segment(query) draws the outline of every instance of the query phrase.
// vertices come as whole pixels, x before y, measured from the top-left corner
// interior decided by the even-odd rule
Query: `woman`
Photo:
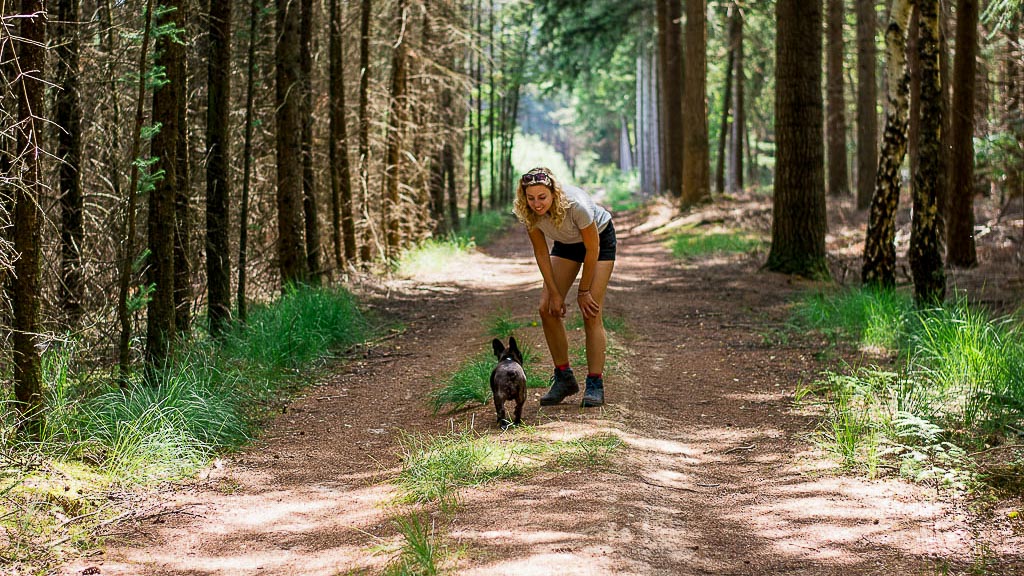
[[[551,388],[540,400],[540,405],[553,405],[578,392],[579,387],[569,363],[567,335],[563,321],[566,314],[565,299],[571,286],[582,268],[576,299],[584,320],[588,373],[581,405],[585,407],[601,406],[604,402],[603,370],[605,361],[606,337],[602,316],[603,301],[613,268],[616,250],[616,239],[611,214],[592,200],[588,194],[576,187],[560,185],[548,168],[534,168],[520,177],[513,211],[526,226],[533,248],[536,261],[544,281],[539,310],[546,342],[555,367]],[[549,255],[547,238],[555,241]]]

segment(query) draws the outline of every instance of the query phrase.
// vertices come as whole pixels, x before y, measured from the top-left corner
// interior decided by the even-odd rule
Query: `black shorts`
[[[617,241],[613,223],[609,222],[604,231],[599,234],[599,250],[598,261],[615,261]],[[584,261],[586,254],[586,249],[583,242],[573,243],[568,244],[557,241],[555,241],[551,250],[550,255],[574,261],[580,263]]]

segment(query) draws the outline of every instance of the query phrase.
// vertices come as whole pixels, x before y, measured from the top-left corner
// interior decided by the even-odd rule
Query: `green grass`
[[[394,270],[399,276],[411,278],[424,273],[442,270],[447,267],[456,265],[478,246],[487,246],[512,226],[516,219],[508,213],[496,211],[486,211],[482,213],[474,213],[472,220],[463,224],[459,232],[436,238],[428,238],[414,247],[405,251],[394,264]]]
[[[762,240],[751,234],[740,231],[718,232],[704,232],[693,229],[687,229],[672,233],[668,241],[669,247],[676,259],[690,259],[713,255],[741,253],[748,253],[760,248],[763,244]]]
[[[440,386],[428,393],[428,400],[435,413],[444,409],[458,410],[471,403],[487,403],[491,400],[490,375],[497,361],[488,341],[486,349],[469,358],[453,373],[440,382]],[[524,367],[527,377],[527,388],[540,388],[548,386],[548,374],[537,370],[537,354],[527,342],[518,341],[524,360]]]
[[[410,514],[396,518],[393,522],[402,539],[396,558],[388,564],[383,573],[386,576],[433,576],[439,573],[440,554],[437,539],[429,520],[418,514]]]
[[[895,467],[907,478],[966,487],[987,475],[968,454],[1003,445],[1021,444],[1024,434],[1020,423],[1024,417],[1024,330],[1018,317],[993,318],[961,299],[933,309],[915,310],[908,295],[872,290],[849,290],[835,293],[810,295],[794,306],[794,328],[816,330],[832,338],[866,348],[881,348],[896,360],[893,368],[855,368],[826,372],[819,388],[825,392],[826,417],[820,434],[824,447],[837,454],[843,465],[871,472],[883,463]],[[1020,450],[995,450],[1005,460],[1021,459]],[[985,463],[1004,470],[1017,468],[989,460]]]
[[[442,435],[430,436],[408,434],[399,439],[402,449],[402,468],[396,480],[406,502],[436,502],[446,509],[453,509],[457,504],[458,491],[462,488],[480,486],[493,481],[519,477],[554,466],[564,470],[607,465],[612,454],[624,444],[615,435],[602,435],[567,441],[551,441],[536,436],[531,428],[520,428],[514,434],[492,435],[481,435],[472,430],[456,430]]]
[[[66,342],[45,352],[43,362],[46,413],[39,440],[30,440],[17,434],[13,410],[0,410],[0,491],[6,492],[0,503],[0,527],[18,544],[2,555],[27,571],[44,571],[59,560],[63,548],[46,544],[57,538],[83,550],[96,544],[88,529],[116,514],[115,506],[96,506],[97,495],[112,488],[151,484],[190,476],[217,453],[243,446],[258,432],[259,424],[273,405],[287,399],[305,380],[305,374],[316,364],[337,351],[369,338],[374,333],[353,297],[341,289],[289,289],[277,303],[252,308],[248,325],[235,325],[220,344],[198,335],[165,364],[145,377],[137,373],[123,388],[109,375],[75,367],[76,342]],[[64,518],[81,516],[83,510],[91,513],[78,522],[65,523]],[[0,404],[9,405],[12,399],[4,398]]]

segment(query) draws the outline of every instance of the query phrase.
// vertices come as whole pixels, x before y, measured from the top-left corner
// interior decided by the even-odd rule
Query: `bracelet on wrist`
[[[586,290],[578,290],[577,295],[578,297],[583,295],[588,294],[592,291],[588,289]]]

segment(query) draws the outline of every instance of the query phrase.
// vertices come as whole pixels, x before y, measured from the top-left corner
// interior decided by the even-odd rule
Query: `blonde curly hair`
[[[534,230],[540,217],[530,207],[525,194],[526,187],[536,185],[546,185],[552,193],[552,204],[547,213],[555,227],[560,227],[565,219],[568,207],[568,201],[562,188],[550,169],[545,167],[537,167],[530,170],[519,179],[513,207],[513,211],[517,218],[527,226],[528,230]],[[524,177],[545,174],[550,184],[534,181],[524,185]]]

